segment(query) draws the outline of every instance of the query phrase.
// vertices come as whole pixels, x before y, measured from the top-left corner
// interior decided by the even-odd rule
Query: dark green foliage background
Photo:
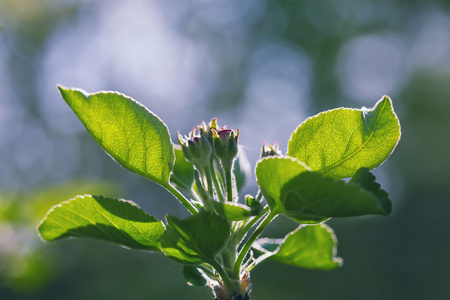
[[[78,43],[83,44],[83,36],[77,36],[70,30],[86,22],[96,35],[95,15],[102,6],[95,1],[74,2],[38,0],[0,1],[0,20],[1,66],[6,78],[0,76],[1,87],[7,86],[14,96],[17,115],[7,117],[16,121],[1,125],[0,138],[8,131],[15,134],[0,146],[0,227],[27,228],[31,234],[25,235],[31,258],[27,272],[17,267],[13,273],[7,265],[13,254],[5,250],[5,244],[18,242],[13,239],[5,242],[4,230],[0,236],[0,299],[12,300],[23,299],[211,299],[209,290],[189,287],[184,282],[180,266],[162,255],[126,250],[116,246],[93,241],[69,240],[48,244],[38,241],[35,232],[37,222],[51,205],[81,193],[90,193],[95,188],[72,188],[70,197],[58,190],[53,203],[48,203],[33,194],[81,178],[89,180],[107,180],[115,189],[102,189],[103,194],[134,200],[145,210],[161,220],[167,212],[182,217],[187,215],[182,207],[161,188],[115,164],[95,143],[86,131],[61,132],[42,108],[42,90],[51,91],[52,102],[63,102],[54,86],[58,83],[68,85],[72,82],[52,82],[50,86],[41,86],[43,73],[64,70],[67,66],[61,65],[54,70],[43,70],[42,65],[50,43],[58,37],[71,35]],[[253,290],[251,299],[387,299],[447,299],[450,294],[450,190],[449,186],[450,152],[450,76],[449,55],[439,56],[432,52],[422,54],[424,62],[436,57],[449,58],[420,68],[405,64],[400,67],[405,77],[391,96],[402,125],[402,138],[397,149],[377,174],[394,201],[393,214],[388,217],[369,217],[329,222],[339,240],[338,255],[344,259],[344,267],[328,272],[305,270],[267,261],[252,273]],[[195,102],[183,112],[164,113],[154,110],[168,125],[173,137],[177,129],[185,133],[202,120],[217,116],[232,127],[240,127],[239,120],[245,120],[245,92],[251,80],[248,71],[252,63],[252,55],[262,43],[281,43],[306,55],[310,59],[309,102],[304,103],[306,116],[340,106],[355,107],[370,106],[387,91],[380,89],[378,98],[353,100],[346,96],[336,69],[340,51],[349,41],[360,36],[374,34],[393,36],[392,42],[402,40],[405,58],[417,49],[409,47],[428,21],[435,20],[436,39],[430,36],[428,49],[448,48],[439,43],[439,30],[449,33],[450,5],[449,1],[387,1],[339,1],[332,5],[327,1],[266,1],[248,1],[232,25],[224,28],[211,21],[222,3],[194,2],[181,18],[175,1],[166,1],[161,6],[177,32],[210,50],[212,60],[221,67],[215,75],[217,81],[209,91],[207,102]],[[49,141],[76,146],[79,151],[78,159],[67,174],[62,172],[71,162],[57,159],[61,147],[50,153],[32,146],[17,150],[22,142],[37,137],[20,129],[23,124],[29,124],[45,133]],[[143,91],[133,90],[131,83],[121,82],[111,70],[118,61],[107,61],[112,68],[104,68],[104,84],[95,88],[117,90],[144,102],[152,111],[151,100],[139,98]],[[296,226],[286,218],[280,216],[264,235],[278,238]],[[13,165],[19,150],[35,156],[37,163],[18,166]],[[242,141],[251,134],[262,143],[268,136],[255,125],[253,132],[241,132]],[[6,118],[9,103],[8,94],[0,93],[0,118]],[[267,115],[260,118],[277,128],[277,118],[283,119],[284,115]],[[285,152],[290,130],[278,133],[281,147]],[[5,210],[5,202],[12,197],[17,203],[17,209]],[[146,31],[129,31],[130,38],[139,40]],[[133,44],[123,54],[123,65],[133,53]],[[253,158],[259,151],[260,145],[247,145]],[[189,125],[184,129],[175,127],[180,117]],[[153,78],[142,77],[142,89]],[[240,9],[238,1],[230,1],[236,11]],[[127,29],[127,23],[110,30]],[[91,86],[79,86],[91,92]],[[255,192],[255,186],[250,186],[248,192]],[[230,123],[231,115],[239,116]]]

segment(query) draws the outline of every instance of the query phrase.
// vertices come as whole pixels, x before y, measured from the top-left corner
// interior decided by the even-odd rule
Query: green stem
[[[237,235],[239,238],[240,241],[246,234],[256,223],[260,221],[260,220],[270,209],[268,205],[266,205],[261,213],[252,218],[247,219],[239,226],[238,230]],[[262,194],[260,190],[259,189],[256,196],[256,200],[260,203],[262,198]]]
[[[255,199],[259,202],[261,202],[261,200],[263,196],[261,190],[258,190],[257,194]]]
[[[207,190],[212,196],[213,194],[213,184],[212,184],[210,168],[204,168],[203,171],[203,175],[205,176],[207,183]]]
[[[218,166],[217,169],[219,177],[219,182],[222,182],[224,185],[225,179],[224,173],[224,169],[221,162],[218,158],[215,157],[214,160],[215,165]]]
[[[182,194],[176,188],[170,184],[167,184],[163,186],[176,197],[191,213],[192,214],[194,215],[198,213],[198,211],[196,207],[192,205],[192,203]]]
[[[233,289],[233,284],[232,282],[225,271],[222,267],[217,261],[213,260],[210,262],[208,262],[219,274],[224,284],[227,291],[232,291]]]
[[[227,200],[228,202],[232,202],[233,200],[233,191],[232,180],[232,176],[231,167],[229,168],[225,168],[226,183],[227,191]]]
[[[244,234],[250,230],[251,228],[252,227],[268,212],[270,208],[267,206],[265,206],[263,212],[259,215],[256,216],[249,221],[244,226],[239,229],[240,231],[244,232]]]
[[[240,251],[237,259],[234,266],[233,273],[234,277],[235,277],[239,278],[241,265],[247,253],[250,249],[252,245],[266,227],[273,219],[277,214],[273,212],[270,212],[260,224],[246,242]]]
[[[211,167],[211,175],[215,190],[216,190],[216,193],[220,202],[224,202],[224,197],[222,191],[222,190],[218,181],[217,174],[214,165],[214,161],[212,158],[210,163]]]
[[[197,189],[198,194],[202,202],[205,209],[213,212],[215,211],[210,202],[211,201],[211,197],[208,192],[204,189],[203,184],[200,178],[200,173],[197,171],[195,171],[194,176],[194,178]]]

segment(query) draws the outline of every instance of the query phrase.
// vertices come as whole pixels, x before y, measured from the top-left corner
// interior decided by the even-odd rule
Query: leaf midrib
[[[114,242],[119,243],[119,241],[99,226],[98,227],[97,223],[90,219],[67,207],[65,209],[73,214],[74,214],[84,219],[100,230]],[[114,222],[103,213],[96,208],[95,207],[96,212],[103,216],[106,220],[118,230],[126,239],[130,239],[134,242],[138,242],[135,239],[130,236],[126,235]],[[130,221],[130,222],[138,231],[144,239],[154,244],[153,242],[146,237],[144,235],[137,227],[134,222]],[[63,217],[72,222],[78,227],[82,226],[76,223],[72,220],[68,218],[63,216]],[[86,210],[86,207],[80,203],[79,204]]]
[[[318,171],[318,172],[322,174],[326,172],[331,169],[336,167],[348,160],[355,155],[364,148],[365,145],[370,141],[374,134],[376,130],[373,130],[372,132],[366,141],[357,149],[346,157],[337,162]],[[377,118],[375,122],[374,128],[376,128],[380,117],[381,117],[383,111],[384,111],[386,104],[386,102],[384,102],[379,114],[378,114]]]

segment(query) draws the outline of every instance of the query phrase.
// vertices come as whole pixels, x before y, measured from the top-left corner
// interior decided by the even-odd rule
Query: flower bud
[[[222,162],[226,161],[232,163],[238,152],[238,142],[239,130],[236,131],[236,133],[232,130],[224,128],[219,130],[215,129],[211,129],[213,136],[213,143],[214,153]]]
[[[178,131],[178,140],[181,146],[186,159],[199,169],[203,169],[209,166],[211,156],[212,152],[212,146],[208,138],[204,135],[198,135],[195,128],[193,128],[189,135],[183,137]]]
[[[264,142],[262,149],[261,158],[271,156],[278,156],[282,155],[281,149],[280,151],[278,142],[275,142],[275,144],[273,146],[269,144]]]
[[[212,129],[216,129],[217,131],[217,120],[218,119],[214,118],[209,122],[211,123],[207,124],[203,121],[202,121],[201,125],[197,126],[198,130],[199,128],[200,134],[201,136],[205,136],[209,141],[212,146],[213,144],[213,136]]]

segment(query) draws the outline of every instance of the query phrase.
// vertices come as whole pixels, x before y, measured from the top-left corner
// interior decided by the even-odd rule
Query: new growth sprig
[[[241,196],[241,189],[249,173],[244,152],[238,145],[239,131],[218,126],[215,117],[207,125],[204,121],[185,136],[178,133],[178,144],[173,143],[166,125],[155,114],[133,99],[116,92],[101,92],[89,94],[81,90],[58,86],[63,98],[102,148],[122,166],[161,185],[185,206],[191,215],[184,219],[168,214],[164,222],[153,217],[130,201],[94,195],[79,196],[52,207],[37,228],[41,237],[45,242],[71,237],[92,238],[115,243],[128,248],[162,253],[183,265],[183,274],[188,284],[196,286],[210,286],[216,299],[249,299],[251,289],[250,272],[267,258],[302,268],[330,270],[342,265],[342,259],[336,256],[336,238],[333,231],[325,222],[331,218],[367,215],[389,215],[392,204],[387,192],[381,189],[370,170],[381,164],[393,152],[400,138],[400,125],[389,98],[385,95],[370,109],[364,108],[358,109],[338,108],[321,113],[306,120],[295,129],[288,143],[286,155],[281,153],[278,143],[273,145],[263,144],[260,160],[256,164],[255,173],[259,191],[254,195]],[[298,224],[298,228],[287,234],[284,239],[260,238],[261,232],[281,213]]]
[[[219,128],[217,124],[217,120],[215,117],[208,125],[203,121],[201,125],[193,128],[189,135],[183,137],[178,131],[178,141],[181,146],[185,159],[190,162],[200,175],[195,175],[196,188],[201,189],[199,195],[203,202],[205,208],[212,208],[209,201],[214,200],[221,202],[226,200],[233,203],[233,199],[237,199],[237,192],[234,186],[233,169],[233,165],[238,153],[238,142],[239,130],[235,132],[225,127]],[[203,199],[202,194],[205,196],[209,194],[210,197]],[[196,179],[200,177],[204,180]]]

